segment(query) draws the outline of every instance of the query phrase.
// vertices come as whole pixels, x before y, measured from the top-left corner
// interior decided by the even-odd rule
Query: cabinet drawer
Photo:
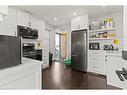
[[[98,64],[98,62],[102,63],[100,62],[104,63],[105,62],[105,58],[104,58],[92,57],[94,58],[90,58],[89,61],[90,62],[94,63],[97,62]]]

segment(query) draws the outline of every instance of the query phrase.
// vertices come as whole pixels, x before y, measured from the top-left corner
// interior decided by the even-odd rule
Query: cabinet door
[[[45,28],[45,22],[44,21],[39,19],[38,22],[37,28],[38,30],[38,34],[39,38],[37,39],[42,40],[43,40],[44,36],[43,38],[44,34]]]
[[[2,7],[0,4],[0,14],[7,15],[8,15],[8,6],[3,5]]]
[[[88,29],[88,15],[86,14],[84,15],[83,15],[76,17],[71,20],[71,29],[72,31],[75,30]]]
[[[89,61],[88,67],[88,71],[91,72],[95,72],[95,69],[94,62],[91,58]]]
[[[116,70],[122,70],[122,64],[123,62],[122,57],[116,56],[108,56],[107,59],[107,84],[118,87],[122,88],[123,86],[122,80],[121,82],[117,75],[115,71]]]
[[[23,26],[28,26],[29,20],[29,13],[25,12],[21,10],[18,10],[17,13],[17,24]]]
[[[87,15],[83,15],[79,17],[79,23],[80,27],[79,25],[80,29],[88,29],[88,15],[86,14]]]
[[[106,63],[105,56],[105,52],[101,52],[101,54],[97,56],[98,60],[99,61],[95,62],[95,64],[96,70],[98,74],[106,75]]]
[[[77,26],[79,22],[79,20],[77,16],[75,19],[74,17],[71,21],[71,28],[72,32],[73,30],[77,30]]]
[[[5,16],[3,21],[4,22],[0,23],[0,28],[1,32],[0,30],[0,35],[8,35],[15,36],[17,33],[17,24],[16,20],[17,22],[16,15],[17,17],[16,12],[16,10],[10,7],[8,10],[8,16]]]
[[[104,52],[102,51],[97,51],[99,50],[95,51],[93,50],[89,52],[90,56],[89,54],[89,66],[88,64],[89,68],[88,66],[90,72],[96,73],[99,74],[106,75],[106,65],[105,56],[106,54],[104,50]]]
[[[25,77],[19,79],[15,81],[10,83],[11,84],[4,85],[6,86],[1,87],[1,89],[37,89],[36,85],[36,81],[38,81],[34,78],[36,78],[36,73],[31,73],[33,74],[30,74]],[[26,84],[26,85],[25,86],[25,84]]]
[[[16,74],[12,74],[8,77],[3,79],[0,79],[1,84],[0,85],[0,89],[41,89],[41,68],[39,67],[35,67],[37,66],[34,67],[29,69],[27,68],[28,69],[24,71],[20,71],[19,73],[18,69]]]
[[[39,25],[38,20],[35,16],[32,15],[29,15],[29,23],[31,28],[38,29],[38,25],[39,27],[38,23]]]

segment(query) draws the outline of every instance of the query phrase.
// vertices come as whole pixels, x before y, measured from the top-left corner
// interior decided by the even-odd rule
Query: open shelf
[[[92,30],[88,31],[91,33],[94,32],[98,32],[109,31],[116,30],[116,28],[109,28],[107,29],[102,29],[96,30]]]
[[[116,38],[114,37],[110,37],[112,38],[91,38],[88,40],[112,40]]]

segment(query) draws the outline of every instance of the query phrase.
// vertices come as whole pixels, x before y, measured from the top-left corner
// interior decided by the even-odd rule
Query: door
[[[71,42],[72,43],[71,46],[72,44],[71,48],[72,46],[71,51],[72,64],[72,68],[75,69],[82,71],[87,71],[87,36],[86,31],[75,31],[73,32],[72,33],[72,37]]]

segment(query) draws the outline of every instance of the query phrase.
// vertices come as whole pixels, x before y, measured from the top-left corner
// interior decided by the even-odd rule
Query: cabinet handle
[[[105,61],[107,61],[107,54],[105,57]]]

